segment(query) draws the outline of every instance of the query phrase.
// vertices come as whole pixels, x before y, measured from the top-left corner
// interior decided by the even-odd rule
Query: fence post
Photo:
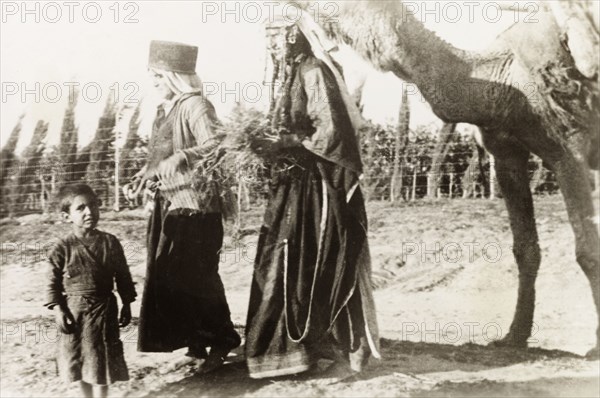
[[[237,218],[236,222],[237,228],[241,230],[241,223],[242,203],[242,191],[243,187],[242,185],[243,183],[242,178],[239,178],[238,181],[237,203],[238,209],[237,214]]]
[[[443,164],[450,148],[451,138],[456,128],[456,124],[452,123],[445,123],[440,132],[433,151],[431,168],[428,173],[428,183],[427,196],[430,198],[434,198],[437,194],[438,188],[441,183]]]
[[[453,197],[453,192],[454,178],[454,174],[452,171],[450,174],[449,191],[449,198],[452,199]]]
[[[490,199],[495,199],[496,195],[496,179],[495,162],[495,158],[494,156],[490,154],[489,156],[490,170]]]
[[[114,189],[115,201],[113,206],[113,210],[117,212],[120,211],[119,199],[120,195],[119,190],[119,172],[120,174],[119,165],[119,146],[115,144],[115,173],[114,171],[115,179],[114,178],[115,184]]]
[[[393,171],[390,186],[390,202],[395,202],[402,194],[402,187],[403,183],[402,179],[404,164],[404,153],[406,149],[410,120],[410,108],[408,98],[407,84],[402,84],[402,100],[399,112],[397,134],[396,134],[393,163]]]
[[[45,197],[44,198],[45,192],[45,180],[43,174],[41,174],[41,169],[40,172],[41,191],[40,198],[40,202],[42,210],[42,213],[45,214],[47,213]]]
[[[429,198],[433,198],[434,194],[433,189],[434,191],[433,180],[434,178],[431,173],[428,173],[427,176],[427,197]]]
[[[405,200],[404,194],[403,192],[404,188],[405,190],[403,182],[404,176],[405,164],[402,164],[400,168],[398,182],[399,180],[399,183],[397,189],[398,194],[398,198]]]
[[[414,169],[413,173],[412,190],[411,200],[414,201],[416,198],[416,188],[417,174],[418,164]]]
[[[53,169],[51,177],[51,193],[53,197],[56,193],[56,173]]]

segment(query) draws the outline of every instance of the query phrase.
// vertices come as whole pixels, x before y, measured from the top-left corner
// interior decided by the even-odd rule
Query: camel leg
[[[598,235],[598,227],[596,223],[590,185],[585,156],[576,157],[574,153],[583,153],[584,146],[572,145],[570,149],[563,147],[544,135],[532,133],[521,137],[527,148],[542,158],[555,173],[559,185],[564,199],[568,215],[575,237],[575,243],[576,259],[590,283],[594,302],[596,307],[598,324],[596,346],[588,352],[587,357],[599,358],[600,322],[600,242]]]
[[[551,163],[564,198],[569,219],[575,235],[577,261],[588,279],[591,286],[593,298],[596,307],[598,323],[596,346],[588,352],[587,357],[598,358],[600,355],[599,347],[600,335],[600,252],[598,230],[595,218],[590,184],[586,167],[577,160],[570,151],[566,151],[559,159]]]
[[[498,181],[508,210],[513,238],[513,252],[519,271],[519,279],[518,296],[515,314],[508,333],[503,339],[493,342],[497,346],[506,346],[527,347],[527,341],[531,334],[534,313],[535,299],[535,283],[540,264],[541,258],[534,215],[533,201],[529,183],[527,166],[529,157],[529,151],[508,144],[502,149],[497,142],[492,151],[496,157],[495,167]]]

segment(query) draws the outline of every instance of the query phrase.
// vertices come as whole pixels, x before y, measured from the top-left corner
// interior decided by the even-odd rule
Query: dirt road
[[[516,302],[517,273],[511,251],[512,239],[503,202],[484,200],[425,201],[393,207],[383,203],[369,203],[370,237],[383,360],[373,362],[366,372],[354,376],[323,361],[312,373],[280,379],[252,380],[248,378],[241,355],[230,357],[230,362],[215,374],[195,376],[191,365],[173,369],[184,353],[144,354],[136,352],[136,320],[122,332],[131,381],[114,385],[109,395],[117,397],[170,396],[304,396],[600,396],[600,362],[584,360],[581,356],[595,344],[596,317],[588,283],[575,261],[573,237],[560,196],[536,198],[542,262],[537,287],[535,326],[529,349],[524,351],[493,349],[486,344],[506,334]],[[77,396],[77,386],[63,386],[55,375],[54,354],[57,335],[49,313],[42,307],[44,283],[43,261],[45,248],[68,230],[68,226],[40,216],[28,216],[1,226],[2,254],[0,289],[2,330],[0,378],[1,396]],[[246,236],[237,240],[228,237],[222,256],[221,271],[235,323],[244,325],[257,229],[260,224],[260,208],[245,215]],[[115,234],[122,240],[140,294],[145,270],[145,220],[140,211],[104,214],[99,228]],[[134,316],[140,311],[137,301],[133,308]]]

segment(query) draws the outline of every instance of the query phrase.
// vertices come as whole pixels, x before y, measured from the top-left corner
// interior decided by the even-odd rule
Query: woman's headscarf
[[[311,45],[311,49],[315,57],[325,63],[334,75],[342,97],[345,106],[349,115],[356,134],[358,133],[364,122],[361,114],[356,104],[349,93],[344,79],[335,65],[330,53],[338,50],[338,46],[328,38],[325,32],[314,20],[307,12],[303,12],[296,24],[305,37]]]
[[[334,76],[342,97],[343,102],[351,120],[356,135],[364,123],[362,116],[356,104],[349,93],[345,82],[330,53],[338,50],[338,46],[331,40],[327,36],[324,30],[314,21],[309,12],[301,12],[299,18],[293,19],[278,15],[266,24],[270,27],[282,27],[296,25],[310,44],[311,50],[315,57],[327,65]],[[276,82],[269,82],[272,84]]]
[[[202,91],[202,81],[196,73],[191,74],[185,73],[174,72],[162,69],[153,68],[152,67],[148,69],[155,73],[163,75],[166,79],[167,85],[176,96],[187,93],[194,93]]]

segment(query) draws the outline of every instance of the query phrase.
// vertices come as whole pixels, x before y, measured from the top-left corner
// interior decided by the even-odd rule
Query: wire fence
[[[144,197],[132,199],[123,189],[146,162],[149,142],[138,135],[139,120],[133,116],[126,132],[117,131],[115,110],[108,107],[99,121],[93,141],[81,148],[77,140],[77,130],[72,119],[72,112],[66,111],[58,145],[46,146],[47,123],[38,121],[29,145],[20,155],[15,155],[16,142],[20,133],[20,124],[16,126],[2,152],[0,175],[0,217],[9,217],[32,213],[49,212],[53,210],[54,197],[61,185],[66,183],[85,182],[97,191],[105,209],[119,210],[144,206]],[[424,198],[445,198],[496,197],[501,196],[493,158],[478,149],[472,137],[464,134],[445,134],[425,128],[400,133],[397,126],[386,126],[367,124],[359,133],[363,171],[361,186],[367,200],[376,201],[384,200],[393,202],[414,201]],[[269,170],[237,163],[225,172],[235,181],[232,191],[238,196],[238,205],[243,208],[264,204],[269,194]],[[557,189],[553,174],[544,168],[540,160],[532,157],[527,173],[534,193],[555,193]],[[245,122],[265,118],[262,114],[242,110],[238,119],[244,122],[228,126],[230,131],[239,131]]]
[[[144,195],[137,199],[128,198],[123,189],[131,181],[131,177],[143,167],[147,155],[143,151],[136,154],[120,157],[113,151],[87,152],[94,157],[109,156],[101,160],[66,162],[59,160],[20,158],[19,164],[1,169],[2,178],[0,216],[5,217],[54,211],[53,199],[61,184],[68,182],[85,182],[94,188],[102,200],[104,209],[118,210],[136,208],[145,204]],[[500,196],[500,190],[497,186],[497,179],[489,162],[456,160],[437,163],[413,161],[401,162],[394,171],[394,158],[378,158],[378,165],[365,162],[361,186],[367,200],[374,201],[413,201],[425,198],[491,198]],[[242,164],[236,169],[229,171],[236,176],[236,188],[233,192],[239,195],[238,202],[243,208],[264,204],[268,197],[269,185],[268,173],[245,168]],[[528,175],[534,193],[552,194],[558,189],[552,173],[544,169],[537,160],[531,159]],[[469,157],[478,156],[472,152],[464,151],[459,154]]]

